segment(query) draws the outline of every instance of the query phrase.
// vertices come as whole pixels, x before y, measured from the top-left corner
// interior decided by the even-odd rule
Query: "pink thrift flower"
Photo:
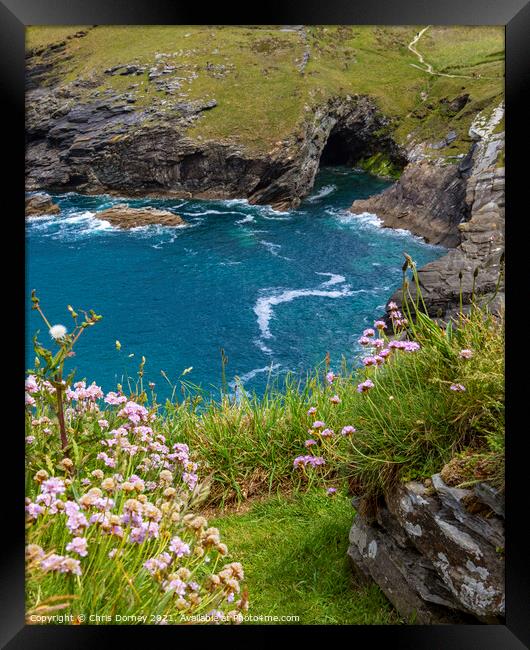
[[[307,412],[307,415],[310,416],[314,415],[316,412],[317,411],[316,407],[310,407]]]
[[[84,537],[74,537],[71,542],[67,544],[66,549],[68,551],[74,552],[83,557],[87,556],[88,553],[87,548],[87,539]]]
[[[365,393],[367,392],[374,387],[375,384],[370,380],[368,379],[360,383],[357,387],[357,392],[361,393]]]
[[[368,356],[363,359],[362,362],[366,367],[373,366],[375,366],[377,363],[376,358],[372,356]]]
[[[453,384],[450,386],[450,390],[457,392],[462,392],[466,390],[466,389],[463,385],[458,383],[459,384]]]
[[[317,420],[313,424],[313,429],[320,429],[325,427],[325,423]]]
[[[342,427],[341,433],[344,437],[345,436],[349,435],[355,432],[356,430],[353,426],[349,425]]]
[[[335,377],[335,375],[332,370],[326,374],[326,379],[329,384],[330,384],[334,381]]]
[[[29,375],[26,380],[25,383],[25,391],[31,394],[32,393],[38,392],[39,389],[37,384],[36,377],[33,375]]]
[[[460,351],[459,356],[461,358],[466,359],[470,359],[473,355],[473,351],[470,349],[464,349]]]
[[[335,395],[330,398],[330,402],[334,404],[339,404],[341,401],[339,396],[337,395]]]
[[[104,401],[107,403],[111,405],[118,405],[127,402],[127,398],[123,395],[118,394],[112,391],[106,395]]]
[[[178,536],[172,538],[169,546],[169,550],[175,554],[179,558],[185,555],[190,555],[191,551],[189,545],[181,540]]]

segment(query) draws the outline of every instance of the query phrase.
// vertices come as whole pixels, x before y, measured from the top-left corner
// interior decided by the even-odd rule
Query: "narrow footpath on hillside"
[[[421,53],[415,47],[421,38],[432,25],[428,25],[415,35],[415,36],[408,45],[408,49],[415,54],[418,58],[420,65],[412,63],[410,65],[427,73],[434,76],[440,76],[452,78],[464,78],[471,79],[484,78],[479,75],[475,77],[468,75],[463,75],[444,73],[435,71],[432,65],[426,61]]]

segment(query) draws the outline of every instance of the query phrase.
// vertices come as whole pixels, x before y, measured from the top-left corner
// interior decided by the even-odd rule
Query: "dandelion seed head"
[[[64,326],[60,324],[56,324],[50,328],[49,333],[52,339],[57,340],[64,338],[67,333],[67,328]]]

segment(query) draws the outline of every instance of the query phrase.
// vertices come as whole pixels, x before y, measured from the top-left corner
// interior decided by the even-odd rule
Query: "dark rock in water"
[[[26,217],[33,216],[37,216],[49,214],[59,214],[60,210],[59,206],[53,202],[51,197],[45,193],[40,193],[25,197],[25,213]]]
[[[128,229],[140,226],[159,224],[166,226],[177,226],[187,223],[178,215],[168,211],[155,209],[150,207],[132,208],[125,204],[119,204],[95,214],[97,218],[107,221],[113,225],[123,229]]]
[[[385,504],[378,509],[375,521],[370,522],[357,513],[350,534],[350,545],[348,552],[358,574],[375,581],[400,613],[411,622],[423,624],[486,622],[491,623],[502,623],[505,615],[504,576],[504,518],[490,511],[488,517],[470,512],[470,502],[477,497],[474,491],[448,487],[438,474],[433,476],[430,488],[415,482],[399,486],[386,496]]]
[[[187,129],[207,111],[216,109],[217,101],[211,98],[191,101],[181,97],[178,89],[182,79],[174,76],[165,64],[159,64],[151,71],[154,85],[171,96],[166,99],[153,102],[147,107],[131,101],[130,88],[123,94],[110,89],[80,96],[74,87],[32,86],[27,91],[27,123],[26,186],[28,190],[48,189],[89,193],[114,193],[124,196],[137,196],[155,192],[158,196],[192,196],[196,198],[248,198],[251,203],[269,204],[278,209],[295,208],[311,189],[322,158],[342,157],[339,162],[347,164],[381,151],[395,164],[402,166],[406,161],[404,153],[388,134],[388,121],[371,98],[360,96],[335,97],[319,105],[306,108],[299,132],[291,134],[268,152],[257,152],[228,141],[187,137]],[[138,73],[136,63],[108,68],[107,74]],[[29,71],[36,67],[29,62]]]

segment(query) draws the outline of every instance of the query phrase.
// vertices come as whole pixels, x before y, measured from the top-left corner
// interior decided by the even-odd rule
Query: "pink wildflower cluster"
[[[321,457],[318,457],[310,455],[302,455],[304,456],[299,456],[295,458],[293,463],[294,467],[298,467],[302,466],[305,467],[308,465],[315,467],[325,464],[325,459]]]
[[[26,549],[26,557],[29,562],[36,563],[43,572],[50,572],[54,571],[63,574],[82,575],[80,560],[68,556],[51,553],[46,554],[44,550],[39,545],[31,544]]]
[[[388,303],[389,316],[393,326],[394,331],[400,330],[408,325],[408,321],[402,314],[399,310],[398,305],[392,301]]]
[[[75,382],[73,389],[68,388],[65,393],[67,399],[70,400],[80,401],[85,400],[94,402],[98,399],[103,398],[103,393],[100,387],[93,382],[88,388],[85,381]]]
[[[364,330],[362,335],[357,341],[362,347],[371,348],[371,353],[362,359],[363,365],[367,368],[376,368],[383,365],[390,360],[392,353],[399,350],[406,352],[415,352],[421,348],[418,342],[406,340],[394,340],[388,341],[384,334],[386,327],[385,321],[380,320],[375,320],[373,328],[368,328]],[[391,302],[389,305],[390,313],[394,315],[395,323],[399,323],[400,327],[407,324],[406,319],[401,319],[401,314],[397,309],[396,303]],[[368,379],[357,385],[357,391],[361,393],[365,393],[375,386],[372,380]],[[380,336],[376,338],[376,330]]]
[[[49,381],[38,378],[33,375],[29,375],[25,381],[25,405],[33,407],[36,403],[35,395],[46,392],[50,394],[55,393],[55,389]]]

